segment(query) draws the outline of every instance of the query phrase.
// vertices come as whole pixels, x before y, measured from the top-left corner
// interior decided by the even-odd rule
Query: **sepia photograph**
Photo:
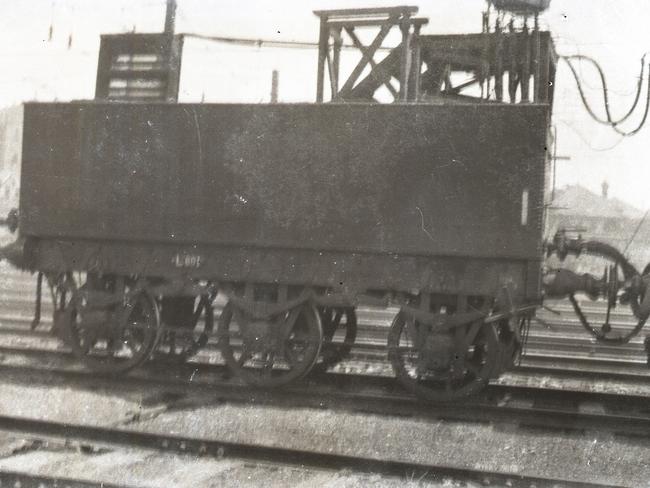
[[[589,488],[650,488],[650,310],[650,2],[638,0],[0,0],[0,374],[0,488],[255,488]]]

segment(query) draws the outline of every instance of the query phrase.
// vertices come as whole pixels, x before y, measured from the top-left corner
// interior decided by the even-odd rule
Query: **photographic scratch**
[[[421,221],[421,228],[424,233],[428,236],[431,241],[435,241],[433,237],[427,229],[425,228],[424,223],[424,218],[423,213],[419,206],[414,207],[417,209],[420,215]]]

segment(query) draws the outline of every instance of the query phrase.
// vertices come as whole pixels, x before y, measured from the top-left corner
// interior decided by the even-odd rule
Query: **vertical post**
[[[557,154],[558,140],[557,132],[557,128],[554,124],[553,129],[553,139],[552,172],[552,178],[551,199],[551,203],[553,203],[555,199],[556,181]]]
[[[514,22],[511,18],[509,25],[509,34],[508,41],[510,62],[509,73],[509,85],[508,87],[510,103],[516,103],[516,97],[519,73],[518,64],[518,52],[519,48],[518,37],[515,32]]]
[[[530,38],[527,20],[525,20],[522,34],[523,40],[523,58],[521,61],[521,103],[528,103],[530,100],[529,92],[530,84],[530,75],[531,53]]]
[[[541,85],[542,75],[541,73],[544,68],[541,57],[541,44],[538,20],[538,16],[536,13],[534,22],[533,41],[533,64],[534,70],[533,74],[534,88],[533,102],[542,102],[542,93],[543,88]]]
[[[279,78],[279,74],[277,70],[273,70],[272,72],[271,95],[271,103],[277,103],[278,101]]]
[[[491,10],[491,5],[488,1],[486,10],[482,15],[482,32],[485,33],[489,33],[489,25]]]
[[[401,64],[400,71],[400,84],[399,101],[406,101],[408,96],[409,73],[410,69],[410,24],[407,16],[400,23],[400,27],[402,34]]]
[[[168,37],[173,37],[175,29],[176,10],[177,6],[176,0],[167,0],[165,21],[164,28],[164,32]]]
[[[169,38],[169,49],[167,53],[167,95],[166,97],[168,102],[175,102],[178,100],[182,55],[184,40],[183,36],[173,36]]]
[[[542,47],[541,33],[539,31],[539,22],[536,14],[535,17],[535,30],[533,33],[534,62],[535,70],[535,102],[539,103],[546,102],[548,90],[548,58]]]
[[[174,38],[176,11],[176,0],[167,0],[166,7],[166,11],[164,29],[164,62],[167,73],[167,82],[166,97],[167,101],[172,102],[177,101],[178,91],[178,86],[180,75],[172,77],[174,70],[174,66],[180,61],[181,51],[177,49],[180,46],[174,46]]]
[[[332,34],[334,39],[333,50],[333,73],[334,77],[331,81],[332,85],[332,91],[337,94],[339,90],[340,59],[341,50],[343,42],[342,35],[341,36],[342,31],[340,28],[335,30]]]
[[[499,19],[497,18],[495,25],[495,93],[498,101],[503,102],[503,36]]]
[[[539,75],[537,82],[539,87],[537,103],[549,103],[549,95],[551,88],[549,84],[551,73],[551,67],[549,38],[545,34],[542,44],[541,33],[540,35]]]
[[[491,78],[492,68],[491,64],[492,46],[491,40],[488,33],[485,34],[486,37],[483,48],[483,61],[481,64],[481,76],[482,80],[481,87],[483,87],[483,81],[485,84],[485,98],[486,100],[490,98],[491,84]],[[483,89],[482,92],[483,95]]]
[[[556,65],[553,61],[552,63],[550,57],[551,59],[550,47],[547,40],[546,44],[547,54],[546,53],[548,66],[547,80],[544,86],[546,87],[546,102],[553,108],[554,94],[555,89],[554,82],[556,74]]]
[[[316,99],[317,103],[322,103],[323,101],[325,66],[329,40],[329,28],[326,15],[321,15],[320,20],[319,51],[318,56],[317,79],[317,94]]]
[[[409,88],[409,100],[415,101],[419,98],[420,88],[420,77],[422,64],[421,55],[421,46],[419,40],[419,36],[421,28],[421,24],[415,24],[412,39],[412,53],[411,66],[409,80],[411,86]]]

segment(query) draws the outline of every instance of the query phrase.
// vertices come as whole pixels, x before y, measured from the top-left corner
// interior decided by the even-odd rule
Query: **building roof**
[[[616,198],[608,198],[597,194],[579,185],[570,185],[556,191],[555,198],[552,204],[552,212],[558,215],[577,215],[590,217],[639,219],[643,217],[642,211]]]

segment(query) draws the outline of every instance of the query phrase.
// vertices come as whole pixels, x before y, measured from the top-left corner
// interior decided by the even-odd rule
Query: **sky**
[[[12,105],[24,100],[67,100],[93,97],[100,33],[155,32],[162,29],[166,0],[0,0],[0,58],[4,64],[0,74],[0,106]],[[486,7],[485,0],[313,0],[178,0],[177,32],[279,40],[317,41],[318,22],[312,11],[317,9],[399,5],[405,3],[419,6],[421,15],[430,19],[423,33],[430,34],[477,32],[481,27],[481,13]],[[641,209],[650,208],[650,165],[647,160],[650,153],[650,123],[635,137],[622,139],[609,128],[593,122],[583,107],[574,82],[562,61],[556,81],[556,97],[553,115],[558,134],[558,154],[572,159],[557,162],[557,185],[580,184],[599,193],[603,180],[608,182],[610,196],[622,199]],[[542,27],[551,31],[559,54],[585,54],[598,59],[607,75],[613,116],[625,114],[632,101],[638,79],[640,58],[650,47],[647,26],[650,22],[650,1],[636,0],[552,0],[550,9],[541,18]],[[315,96],[316,52],[312,49],[294,50],[235,46],[192,40],[185,44],[180,101],[228,101],[265,102],[269,100],[271,71],[280,71],[280,101],[313,101]],[[602,114],[602,96],[595,72],[586,65],[580,68],[589,101]],[[643,110],[641,102],[637,118]]]

